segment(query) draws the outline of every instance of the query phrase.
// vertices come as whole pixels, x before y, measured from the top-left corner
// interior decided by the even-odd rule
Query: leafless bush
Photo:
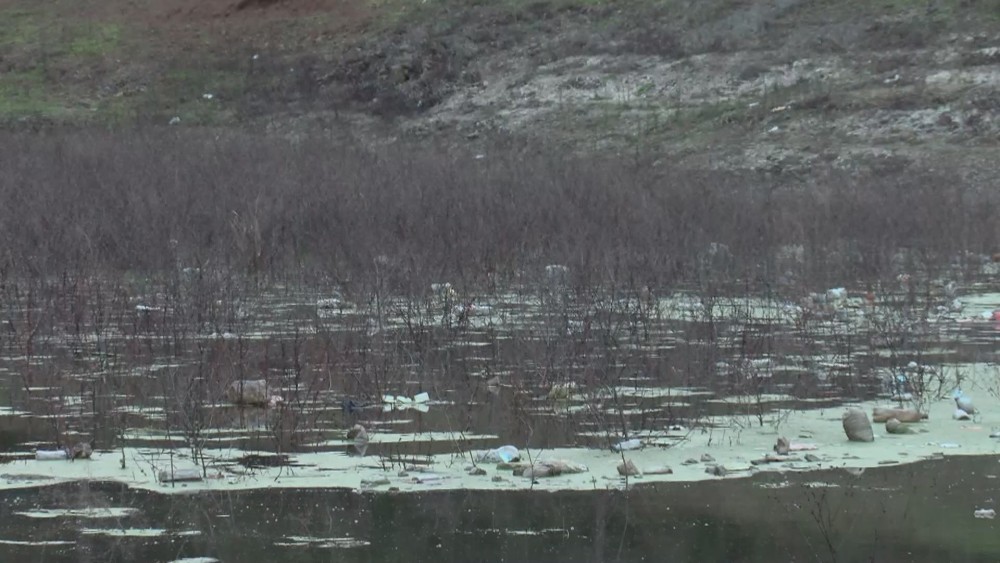
[[[949,173],[911,167],[869,175],[819,170],[809,179],[679,169],[598,157],[582,158],[530,145],[500,144],[480,157],[460,150],[399,145],[375,149],[347,146],[319,137],[296,141],[203,131],[146,130],[133,132],[0,136],[0,196],[12,203],[0,210],[0,289],[5,353],[21,358],[22,400],[37,386],[60,389],[46,404],[53,415],[53,440],[86,429],[77,416],[103,427],[107,440],[124,440],[124,429],[149,413],[124,406],[162,403],[166,424],[202,457],[205,429],[226,424],[221,391],[232,382],[264,378],[284,402],[264,414],[241,445],[292,451],[315,438],[336,400],[378,401],[382,395],[432,391],[463,382],[470,394],[502,364],[508,421],[537,448],[591,426],[611,440],[659,425],[640,400],[619,392],[636,381],[713,387],[751,398],[742,414],[766,422],[763,396],[779,389],[769,358],[790,354],[833,357],[829,366],[805,365],[814,391],[831,376],[856,378],[854,326],[827,310],[802,310],[787,333],[777,334],[782,319],[751,316],[743,300],[761,298],[775,311],[827,287],[888,288],[901,273],[931,281],[959,264],[970,273],[998,246],[998,195]],[[539,425],[524,402],[530,393],[572,381],[591,408],[556,425]],[[268,318],[276,333],[261,334],[264,295],[298,303],[330,294],[350,306],[321,317],[316,309],[297,319]],[[929,302],[884,299],[887,314],[870,318],[873,339],[895,333],[897,320],[927,318]],[[488,322],[469,318],[472,307],[498,302],[502,295],[511,307],[538,315],[530,326],[505,311]],[[669,360],[653,349],[675,307],[689,307],[684,327],[668,334],[679,343]],[[490,356],[458,361],[446,351],[477,339]],[[92,374],[80,385],[66,377],[68,364]],[[700,417],[695,407],[666,413],[670,421]],[[30,358],[70,354],[41,371]],[[449,423],[468,428],[480,413],[471,410]],[[88,400],[87,414],[64,407],[78,395]],[[138,382],[160,378],[159,398]],[[167,358],[177,365],[157,374],[150,366]],[[443,297],[431,287],[446,282],[456,290]]]

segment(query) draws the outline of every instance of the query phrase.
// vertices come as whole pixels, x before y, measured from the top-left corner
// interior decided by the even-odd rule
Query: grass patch
[[[0,117],[7,118],[25,116],[50,116],[62,113],[64,108],[51,94],[46,85],[41,71],[35,70],[24,72],[11,72],[0,75]]]
[[[68,44],[68,50],[70,54],[84,57],[103,56],[119,48],[121,44],[122,29],[118,24],[105,23],[81,26],[71,32],[72,38]]]
[[[36,44],[41,34],[41,26],[32,12],[22,9],[7,9],[0,12],[0,46],[10,47]]]

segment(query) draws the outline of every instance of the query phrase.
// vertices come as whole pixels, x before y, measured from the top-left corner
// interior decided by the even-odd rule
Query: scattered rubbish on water
[[[254,406],[261,407],[266,406],[273,402],[267,391],[267,382],[263,379],[258,379],[254,380],[238,380],[231,383],[226,391],[226,397],[233,404],[241,406]]]
[[[961,447],[961,445],[957,443],[947,442],[937,443],[936,445],[942,448],[950,449],[959,448]],[[935,445],[932,443],[928,445]]]
[[[548,398],[551,400],[568,400],[576,390],[578,386],[575,382],[568,382],[566,383],[557,383],[552,386],[548,394]]]
[[[976,509],[974,512],[974,517],[978,519],[994,519],[996,515],[996,511],[993,509]]]
[[[412,409],[421,412],[429,412],[429,393],[423,392],[410,398],[403,395],[384,395],[382,398],[383,406],[383,410],[387,412],[394,409],[399,410]]]
[[[367,431],[363,425],[355,424],[348,432],[346,436],[348,440],[353,440],[353,445],[357,454],[361,456],[365,455],[369,442],[369,436]]]
[[[181,469],[176,469],[172,471],[168,470],[163,470],[159,472],[158,476],[160,483],[191,482],[203,480],[203,475],[201,469],[197,468],[185,468]]]
[[[380,477],[382,478],[364,479],[360,480],[360,489],[365,490],[369,490],[377,487],[392,484],[388,478]]]
[[[288,536],[282,541],[272,544],[278,547],[306,547],[314,549],[330,549],[339,548],[346,549],[370,546],[370,542],[350,537],[335,537],[325,538],[301,536]]]
[[[416,476],[411,477],[410,481],[415,484],[419,484],[438,483],[448,478],[448,476],[437,474],[427,473],[429,474],[423,474]]]
[[[512,445],[506,445],[497,448],[477,453],[474,458],[477,462],[490,463],[509,463],[520,459],[519,449]]]
[[[705,472],[709,474],[714,476],[723,477],[727,476],[729,472],[728,472],[727,468],[722,465],[711,465],[706,467]]]
[[[631,439],[622,441],[612,445],[611,449],[616,452],[628,451],[640,449],[643,447],[642,441],[638,439]]]
[[[73,446],[55,450],[36,450],[35,455],[35,460],[40,461],[72,460],[81,459],[90,459],[92,455],[93,451],[91,444],[86,442],[79,442]]]
[[[61,450],[37,450],[35,453],[36,460],[41,461],[64,460],[70,459],[67,450],[59,449]]]
[[[100,508],[64,509],[39,509],[28,511],[15,512],[16,515],[36,519],[73,518],[100,519],[111,518],[118,519],[135,515],[139,513],[139,509],[128,507],[102,507]]]
[[[532,464],[522,468],[514,470],[514,474],[533,479],[544,477],[553,477],[566,474],[573,474],[587,472],[588,468],[581,464],[565,460],[547,460],[545,461],[536,461]]]

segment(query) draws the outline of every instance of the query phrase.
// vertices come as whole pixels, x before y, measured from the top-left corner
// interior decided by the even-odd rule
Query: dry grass
[[[530,146],[498,146],[481,157],[459,151],[399,145],[373,151],[316,137],[296,142],[236,134],[152,129],[125,133],[83,132],[53,136],[7,135],[2,138],[0,193],[7,203],[0,221],[3,271],[52,274],[79,269],[157,274],[188,266],[205,266],[267,279],[321,271],[346,281],[371,279],[375,257],[387,257],[394,291],[422,292],[432,280],[450,279],[474,286],[559,262],[582,274],[581,283],[599,285],[629,279],[648,284],[701,283],[708,274],[723,276],[728,283],[768,285],[787,272],[775,271],[779,247],[802,244],[806,256],[795,273],[821,283],[845,283],[894,275],[890,259],[902,248],[922,262],[913,267],[942,269],[963,252],[989,254],[998,247],[997,193],[967,184],[948,172],[909,169],[862,177],[828,171],[808,180],[760,175],[690,171],[604,159],[582,159]]]

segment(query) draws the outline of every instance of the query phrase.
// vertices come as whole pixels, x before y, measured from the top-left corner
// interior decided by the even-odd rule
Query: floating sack
[[[962,410],[969,414],[977,414],[977,410],[974,405],[971,398],[967,396],[960,390],[955,390],[954,397],[957,408]]]
[[[886,422],[891,419],[896,419],[900,422],[909,422],[907,423],[918,422],[929,417],[925,414],[921,413],[915,409],[903,409],[876,407],[873,410],[873,421],[877,423]]]
[[[35,459],[40,461],[63,460],[88,459],[92,456],[93,450],[91,445],[86,442],[80,442],[75,445],[56,450],[36,450],[35,455]]]
[[[226,393],[227,399],[231,402],[238,405],[245,405],[264,406],[269,403],[270,398],[267,392],[267,385],[266,380],[262,379],[256,380],[241,380],[235,381],[227,388]]]
[[[548,394],[548,398],[551,400],[568,400],[577,389],[577,384],[574,382],[569,382],[567,383],[557,383],[553,385]]]
[[[512,445],[506,445],[497,448],[476,453],[474,457],[477,462],[486,463],[508,463],[520,460],[520,454],[518,448]]]
[[[533,464],[523,469],[522,475],[529,478],[552,477],[567,474],[583,473],[589,470],[586,466],[566,460],[550,460],[548,461],[537,461]]]
[[[774,447],[774,451],[780,455],[786,455],[789,453],[791,444],[787,438],[783,437],[779,437]]]
[[[622,463],[617,466],[617,470],[620,476],[633,476],[640,475],[641,473],[632,461],[628,459],[628,461]]]
[[[617,452],[634,450],[641,449],[643,445],[640,439],[631,439],[629,440],[622,441],[612,445],[611,450]]]
[[[356,423],[347,433],[347,440],[353,440],[354,449],[358,455],[364,456],[369,444],[369,436],[364,426]]]
[[[90,459],[93,452],[92,446],[86,442],[79,442],[71,448],[67,448],[68,452],[68,459]]]
[[[851,409],[843,413],[842,422],[845,433],[850,441],[865,442],[874,442],[874,435],[871,424],[865,412],[859,409]]]
[[[887,433],[894,434],[907,434],[912,433],[912,429],[911,429],[899,420],[895,418],[892,418],[887,421],[885,425]]]
[[[203,479],[202,472],[199,468],[184,468],[183,469],[167,470],[163,470],[159,472],[158,476],[160,483],[200,481]]]

